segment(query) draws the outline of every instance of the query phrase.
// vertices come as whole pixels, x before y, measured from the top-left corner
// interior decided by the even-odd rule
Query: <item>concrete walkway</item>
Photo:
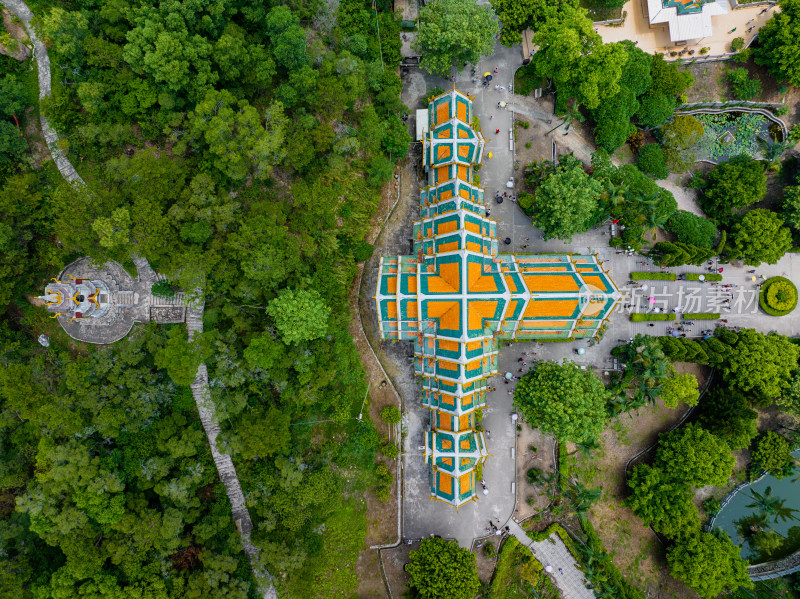
[[[35,31],[30,25],[33,15],[28,6],[21,0],[2,0],[3,4],[22,21],[34,47],[34,54],[37,62],[39,85],[39,96],[40,100],[50,95],[51,91],[51,83],[50,62],[46,47],[39,39]],[[58,145],[59,138],[56,132],[42,113],[40,108],[40,119],[42,131],[52,157],[65,180],[72,183],[85,184],[71,163],[63,154]]]
[[[544,566],[552,566],[553,570],[551,576],[558,588],[563,599],[594,599],[595,595],[587,586],[587,582],[583,573],[579,568],[578,564],[560,537],[554,533],[548,539],[538,542],[533,542],[523,529],[515,521],[511,521],[506,524],[513,535],[521,543],[529,548],[540,563]]]

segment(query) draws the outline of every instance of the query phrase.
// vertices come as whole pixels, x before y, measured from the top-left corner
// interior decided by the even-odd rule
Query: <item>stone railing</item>
[[[684,105],[678,108],[674,114],[679,115],[714,114],[720,114],[728,112],[742,112],[761,115],[780,127],[783,141],[788,139],[788,129],[783,121],[776,117],[769,109],[749,106],[744,102],[728,102],[726,103],[699,103],[692,105]],[[687,110],[685,106],[709,106],[705,107]],[[705,161],[716,165],[716,163],[710,160]],[[713,106],[721,106],[721,108],[716,108]]]

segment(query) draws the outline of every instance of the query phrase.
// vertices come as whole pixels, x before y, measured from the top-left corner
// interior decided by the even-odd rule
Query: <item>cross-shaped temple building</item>
[[[431,100],[428,111],[428,126],[423,142],[423,160],[429,184],[420,194],[420,221],[413,223],[414,246],[412,255],[381,258],[376,299],[381,339],[413,341],[414,347],[414,370],[422,379],[422,405],[431,409],[431,423],[425,438],[425,458],[431,466],[430,497],[457,506],[477,498],[477,473],[489,455],[478,419],[479,409],[485,405],[487,378],[497,373],[501,341],[566,340],[596,336],[621,296],[612,280],[593,255],[547,254],[500,254],[496,222],[486,217],[484,190],[473,184],[473,168],[481,163],[485,141],[473,125],[472,99],[454,89]]]

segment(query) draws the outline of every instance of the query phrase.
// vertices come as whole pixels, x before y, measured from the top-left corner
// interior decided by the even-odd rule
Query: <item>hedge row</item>
[[[721,317],[721,313],[683,313],[683,319],[694,320],[715,320]]]
[[[698,273],[686,273],[685,276],[686,280],[696,281],[700,280],[699,276],[704,276],[706,281],[712,281],[717,282],[723,280],[723,275],[716,273],[711,273],[702,275]]]
[[[660,313],[631,313],[630,316],[630,322],[657,321],[672,321],[676,320],[676,315],[672,313],[668,313],[664,314]]]
[[[630,273],[630,278],[633,280],[667,280],[672,281],[676,280],[677,276],[675,273],[647,272],[645,271],[635,271]]]
[[[797,304],[798,294],[796,286],[790,280],[780,276],[769,277],[762,285],[759,295],[759,304],[762,310],[768,314],[774,316],[783,316],[788,314],[793,311]],[[768,305],[767,300],[769,288],[774,284],[779,282],[783,282],[789,285],[794,294],[794,300],[791,308],[784,310],[778,310]]]

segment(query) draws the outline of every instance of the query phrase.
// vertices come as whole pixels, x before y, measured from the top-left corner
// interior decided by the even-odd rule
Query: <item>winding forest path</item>
[[[2,4],[21,20],[34,47],[34,55],[37,62],[39,86],[39,100],[51,95],[51,74],[49,57],[45,46],[38,37],[30,22],[33,18],[33,14],[27,5],[21,0],[1,0]],[[85,184],[71,163],[63,154],[58,145],[59,138],[56,132],[42,113],[40,107],[40,119],[42,131],[51,155],[64,179],[71,183],[76,182]]]
[[[260,564],[259,557],[260,550],[251,543],[250,534],[253,528],[253,524],[245,503],[245,498],[231,456],[219,452],[216,445],[216,439],[220,432],[215,408],[208,385],[208,373],[206,365],[202,362],[191,387],[201,421],[207,436],[212,456],[220,478],[225,487],[230,502],[233,519],[240,533],[244,550],[249,559],[262,596],[266,599],[277,599],[277,593],[269,575]],[[203,323],[204,303],[202,299],[194,301],[187,306],[186,321],[190,342],[195,334],[203,332]],[[197,297],[202,297],[202,290],[198,289],[196,293]]]
[[[220,431],[213,402],[209,392],[207,366],[203,363],[199,368],[191,388],[220,479],[224,485],[231,505],[232,516],[241,536],[243,548],[248,558],[261,595],[265,599],[277,599],[277,593],[268,572],[261,566],[259,559],[259,549],[252,544],[250,537],[253,524],[245,504],[245,498],[231,457],[218,451],[216,445],[216,439]],[[34,14],[22,0],[0,0],[0,2],[22,21],[33,45],[37,64],[40,100],[51,94],[51,77],[49,56],[45,47],[30,24]],[[40,114],[41,127],[52,157],[64,179],[73,184],[86,185],[69,160],[65,157],[58,146],[58,136],[44,115]],[[203,301],[196,301],[187,306],[187,328],[190,341],[195,333],[202,333],[204,305]],[[145,258],[135,257],[134,261],[141,278],[154,279],[156,275]],[[202,298],[202,290],[197,290],[197,296]]]

